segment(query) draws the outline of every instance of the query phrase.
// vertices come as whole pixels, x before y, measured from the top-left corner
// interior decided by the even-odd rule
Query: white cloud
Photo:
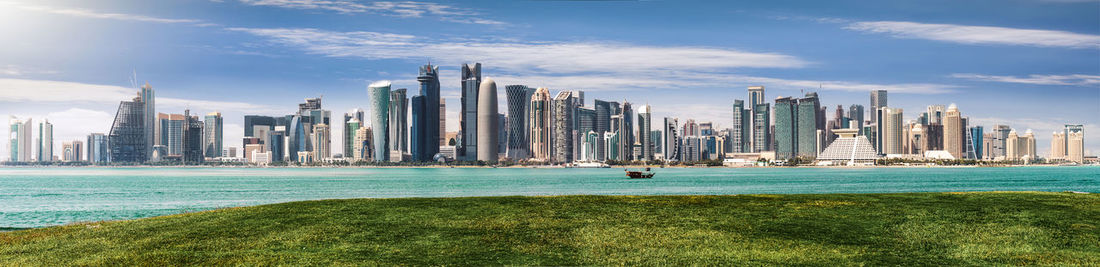
[[[1100,48],[1100,35],[1083,34],[1064,31],[1031,29],[1024,29],[988,26],[975,26],[944,24],[932,24],[898,21],[875,21],[871,22],[858,22],[847,25],[845,29],[870,33],[878,33],[887,34],[900,38],[924,39],[965,44],[982,44],[1015,45],[1046,47],[1084,48],[1091,49]]]
[[[1100,75],[1073,74],[1067,75],[1048,75],[1034,74],[1024,77],[989,75],[965,73],[951,74],[951,77],[971,80],[995,82],[1010,83],[1016,83],[1042,85],[1064,85],[1087,86],[1100,86]]]
[[[43,70],[14,65],[9,64],[9,65],[0,66],[0,75],[15,76],[21,76],[31,74],[54,74],[58,73],[57,71]]]
[[[427,15],[437,17],[441,20],[460,23],[492,25],[504,25],[504,22],[477,17],[478,13],[471,10],[438,3],[407,1],[385,1],[367,2],[344,0],[239,0],[244,4],[256,6],[269,6],[294,9],[315,10],[325,10],[348,14],[353,13],[370,13],[403,18],[419,18]]]
[[[136,90],[119,86],[90,84],[73,82],[41,80],[17,79],[0,79],[0,102],[28,102],[59,103],[99,103],[116,105],[120,101],[129,100],[136,96]],[[183,99],[167,97],[159,97],[156,99],[158,107],[185,108],[208,110],[231,110],[257,112],[275,111],[276,109],[267,106],[241,102],[235,102]]]
[[[85,9],[57,7],[38,5],[9,2],[0,2],[0,5],[6,5],[21,9],[40,12],[86,18],[105,19],[128,21],[150,22],[159,23],[174,23],[197,24],[207,25],[200,20],[188,19],[177,19],[161,18],[142,15],[118,13],[103,12]]]
[[[410,35],[369,32],[336,32],[313,29],[296,29],[278,28],[266,29],[244,28],[230,28],[227,30],[243,32],[267,38],[273,43],[301,49],[311,54],[333,57],[354,57],[370,59],[404,59],[429,61],[442,65],[457,65],[467,62],[486,62],[486,76],[491,76],[505,84],[520,84],[561,89],[602,90],[675,89],[705,86],[726,86],[732,83],[757,83],[804,89],[822,86],[827,90],[864,91],[883,89],[901,93],[921,93],[930,94],[951,92],[956,86],[936,84],[871,84],[849,81],[792,80],[730,74],[737,68],[800,68],[812,64],[793,56],[775,53],[760,53],[721,48],[676,46],[666,47],[594,42],[526,42],[510,41],[488,42],[436,40]]]

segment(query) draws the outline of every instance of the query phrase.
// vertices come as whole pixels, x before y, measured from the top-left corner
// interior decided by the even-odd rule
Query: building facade
[[[370,103],[372,136],[372,160],[378,162],[387,162],[390,149],[389,140],[389,125],[390,89],[391,85],[389,81],[381,81],[370,84],[368,88],[368,94],[370,99]]]
[[[529,137],[531,158],[540,161],[549,161],[551,158],[550,148],[551,138],[551,103],[548,88],[538,88],[530,99],[529,109],[530,118],[527,120],[530,125],[530,132]]]

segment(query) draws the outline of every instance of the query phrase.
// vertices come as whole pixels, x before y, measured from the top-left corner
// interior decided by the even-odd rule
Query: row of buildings
[[[778,97],[769,103],[765,97],[765,86],[748,86],[746,100],[734,99],[730,127],[722,129],[714,123],[667,117],[654,130],[651,106],[647,104],[636,109],[632,103],[595,99],[586,104],[584,91],[562,90],[552,94],[549,89],[517,85],[504,85],[507,110],[499,111],[498,88],[494,80],[482,77],[481,63],[462,65],[459,130],[446,132],[445,100],[440,97],[439,67],[429,64],[419,67],[419,93],[410,97],[407,88],[394,89],[388,81],[372,83],[367,88],[369,112],[358,108],[343,114],[342,120],[332,121],[332,111],[322,108],[322,98],[307,98],[294,113],[280,116],[245,115],[241,158],[223,143],[223,118],[217,111],[200,118],[186,110],[181,114],[156,113],[154,89],[146,83],[132,100],[121,102],[108,134],[91,133],[85,141],[64,142],[59,158],[53,154],[52,125],[47,120],[39,124],[37,143],[33,143],[33,120],[11,119],[11,159],[18,162],[49,161],[131,162],[136,163],[170,161],[193,163],[208,161],[244,161],[264,164],[276,162],[386,161],[390,162],[471,161],[495,162],[502,160],[556,164],[616,161],[642,161],[693,162],[719,159],[734,164],[756,164],[762,160],[773,163],[868,164],[882,158],[997,160],[1031,162],[1038,160],[1034,134],[1029,130],[1021,135],[1006,125],[994,125],[989,131],[964,116],[956,105],[930,105],[913,119],[905,120],[903,109],[890,107],[885,89],[871,91],[869,109],[857,104],[836,107],[831,120],[817,93],[806,93],[801,97]],[[1082,125],[1066,125],[1064,130],[1053,134],[1050,161],[1084,162]],[[342,140],[343,147],[332,148],[333,135]],[[334,123],[341,123],[343,132],[333,134]]]

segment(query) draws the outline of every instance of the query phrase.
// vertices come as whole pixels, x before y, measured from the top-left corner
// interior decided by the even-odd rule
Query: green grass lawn
[[[364,199],[309,201],[217,210],[126,221],[88,223],[0,233],[0,266],[45,265],[335,265],[740,265],[745,264],[874,265],[1100,265],[1100,194],[1000,192],[976,193],[834,194],[820,195],[482,197],[461,198]]]

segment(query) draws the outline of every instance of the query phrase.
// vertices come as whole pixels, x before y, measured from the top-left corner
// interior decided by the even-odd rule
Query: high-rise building
[[[761,117],[768,117],[770,114],[768,109],[758,110],[758,108],[765,107],[764,105],[768,104],[765,98],[765,86],[749,86],[747,90],[748,94],[747,102],[747,108],[750,109],[751,118],[749,127],[751,130],[749,134],[749,144],[750,152],[756,152],[770,150],[770,137],[768,131],[770,127],[768,119],[760,121]],[[757,143],[758,140],[763,140],[760,144]],[[761,125],[757,125],[758,122],[764,123]],[[758,130],[763,129],[763,131]]]
[[[286,157],[289,162],[302,162],[298,157],[302,154],[298,152],[308,152],[310,144],[309,135],[309,130],[305,129],[307,124],[303,121],[308,119],[308,117],[293,114],[287,127],[286,138]]]
[[[945,110],[946,112],[945,106],[940,104],[930,105],[927,108],[927,116],[928,124],[944,124]]]
[[[269,160],[273,162],[283,162],[289,154],[286,153],[289,142],[287,142],[287,134],[286,125],[277,127],[282,127],[272,131],[269,133],[268,142],[265,146],[267,151],[271,153]]]
[[[730,143],[731,143],[733,153],[745,153],[750,151],[749,144],[751,144],[750,138],[751,134],[751,115],[750,110],[745,109],[745,105],[743,100],[734,100],[733,109],[732,111],[733,115],[732,127]]]
[[[165,147],[166,151],[166,155],[161,155],[159,156],[174,155],[182,155],[183,147],[183,132],[185,120],[183,114],[170,114],[158,113],[157,118],[158,132],[159,136],[156,138],[159,144]]]
[[[143,143],[145,152],[144,153],[145,158],[141,161],[148,160],[152,155],[153,147],[155,144],[155,131],[156,115],[157,115],[155,107],[155,90],[146,82],[141,88],[139,95],[141,99],[142,119],[143,121],[142,126],[144,142]]]
[[[390,91],[389,123],[388,138],[390,143],[389,150],[393,151],[408,152],[408,147],[407,137],[408,135],[408,119],[409,101],[406,87]]]
[[[1007,154],[1006,151],[1007,143],[1007,139],[1009,134],[1012,130],[1009,126],[1005,125],[994,125],[991,129],[991,141],[992,149],[988,150],[988,154],[987,158],[990,159],[1005,158]]]
[[[634,114],[631,103],[623,101],[620,116],[622,117],[621,124],[618,128],[620,131],[621,144],[620,142],[622,159],[625,160],[631,160],[634,156],[632,146],[635,142],[634,133]]]
[[[269,133],[274,130],[274,128],[277,124],[276,117],[256,115],[244,115],[244,138],[253,137],[258,138],[262,141],[258,143],[266,145],[269,141]],[[242,143],[242,147],[247,144]]]
[[[820,105],[820,100],[815,92],[805,93],[805,98],[799,99],[797,109],[797,129],[796,134],[797,138],[796,155],[802,157],[812,158],[817,156],[818,151],[818,136],[817,131],[824,128],[825,120]]]
[[[183,132],[182,130],[183,140],[182,162],[187,163],[202,163],[204,160],[204,155],[203,151],[204,147],[204,139],[203,122],[198,119],[198,116],[191,116],[189,110],[185,110],[184,115]]]
[[[356,108],[344,114],[343,123],[344,130],[342,134],[343,148],[341,151],[342,155],[346,158],[351,158],[355,152],[354,145],[355,132],[359,127],[363,126],[366,118],[363,110],[359,108]]]
[[[372,155],[371,150],[371,144],[372,132],[370,128],[362,126],[355,130],[354,146],[354,150],[352,158],[356,161],[370,160]]]
[[[380,81],[369,84],[368,91],[368,95],[370,99],[370,103],[372,136],[372,160],[378,162],[384,162],[389,160],[389,149],[390,147],[388,138],[389,126],[390,89],[391,85],[389,81]]]
[[[573,92],[569,91],[561,91],[552,101],[552,105],[551,109],[552,115],[552,135],[551,148],[552,162],[561,163],[568,163],[573,161],[574,141],[574,118],[576,107],[575,102],[577,98],[573,96]]]
[[[864,107],[861,105],[854,104],[849,107],[848,114],[848,118],[850,118],[849,125],[854,124],[855,126],[849,128],[854,128],[858,129],[858,134],[863,135],[864,113],[865,115]]]
[[[1084,138],[1083,125],[1065,125],[1066,153],[1065,160],[1080,163],[1084,163]]]
[[[312,156],[314,160],[321,161],[331,157],[330,143],[331,133],[329,126],[323,123],[318,124],[314,124],[311,136],[312,147],[314,148]]]
[[[92,133],[87,138],[87,153],[86,159],[93,164],[102,164],[110,161],[109,156],[107,135],[100,133]]]
[[[529,133],[527,123],[528,116],[527,107],[530,102],[529,93],[530,91],[528,87],[523,85],[508,85],[506,88],[506,98],[508,107],[507,112],[508,129],[507,148],[507,157],[513,159],[527,159],[530,145],[527,139]]]
[[[32,143],[33,138],[32,134],[33,130],[33,121],[30,117],[24,121],[20,121],[16,117],[12,116],[10,122],[10,147],[10,161],[15,162],[31,162],[33,158],[32,150],[33,151]]]
[[[992,154],[994,150],[994,133],[984,133],[982,137],[982,150],[984,151],[982,159],[985,160],[992,160],[995,158]]]
[[[1035,140],[1034,135],[1030,129],[1026,131],[1025,136],[1019,136],[1015,130],[1011,130],[1008,137],[1006,140],[1006,154],[1005,159],[1012,161],[1024,161],[1025,163],[1035,159]]]
[[[1065,158],[1066,154],[1066,136],[1064,131],[1057,131],[1053,133],[1051,141],[1051,153],[1049,157],[1050,160],[1060,160]]]
[[[647,104],[640,107],[638,111],[638,140],[641,146],[641,154],[637,156],[639,160],[646,161],[654,160],[654,143],[652,131],[652,117],[650,105]]]
[[[973,152],[972,159],[979,160],[983,158],[985,152],[982,145],[984,136],[984,128],[981,126],[974,126],[972,127],[968,127],[969,135],[966,137],[970,139],[966,145],[968,150]]]
[[[440,98],[439,117],[439,146],[448,146],[446,135],[446,102],[444,98]]]
[[[917,123],[911,123],[904,128],[907,129],[906,136],[906,140],[903,154],[918,155],[923,155],[928,149],[928,143],[925,124]]]
[[[965,129],[963,124],[961,115],[956,105],[955,104],[951,104],[945,113],[943,121],[944,121],[943,144],[944,150],[951,154],[954,157],[958,159],[964,158],[964,142],[963,129]]]
[[[878,110],[882,107],[888,106],[887,97],[887,90],[872,90],[870,93],[870,107],[873,112]],[[871,123],[877,123],[877,119],[876,116],[872,116]]]
[[[411,148],[411,161],[430,161],[439,151],[439,147],[444,145],[443,137],[445,132],[445,104],[440,95],[440,86],[438,66],[427,64],[419,67],[417,79],[420,87],[419,93],[420,101],[414,100],[412,129],[410,138]]]
[[[462,78],[461,105],[459,128],[460,135],[458,144],[456,146],[456,154],[457,160],[464,161],[472,161],[477,159],[478,143],[478,135],[477,131],[478,125],[477,118],[479,94],[481,79],[481,63],[475,63],[474,65],[464,64],[461,69]]]
[[[214,158],[226,156],[222,154],[223,146],[223,120],[221,112],[213,112],[206,114],[204,121],[203,145],[205,157]]]
[[[129,162],[138,163],[146,161],[149,157],[147,153],[145,133],[146,124],[144,111],[145,105],[141,100],[142,98],[139,96],[130,101],[121,101],[115,117],[108,137],[110,156],[111,162]]]
[[[610,117],[613,113],[612,112],[612,102],[605,101],[598,99],[594,99],[594,104],[593,106],[595,114],[595,121],[594,132],[601,133],[610,131]]]
[[[879,119],[880,128],[882,132],[879,135],[882,141],[881,140],[882,147],[879,153],[882,154],[903,154],[903,149],[904,137],[902,128],[904,124],[903,115],[903,110],[899,108],[880,107],[880,114],[883,115]]]
[[[477,117],[478,125],[477,129],[478,137],[477,161],[496,162],[498,159],[498,147],[500,133],[497,94],[496,84],[492,79],[486,78],[480,85],[478,101]]]
[[[676,130],[678,122],[676,118],[665,117],[663,120],[662,131],[663,154],[666,161],[675,161],[679,160],[679,141]]]
[[[532,96],[529,107],[530,118],[527,120],[530,125],[530,132],[529,137],[531,156],[534,160],[543,161],[549,161],[551,158],[550,146],[551,142],[551,110],[550,112],[551,102],[549,92],[546,88],[538,88]]]
[[[755,106],[752,111],[753,115],[752,144],[752,152],[759,152],[772,150],[772,142],[770,120],[770,103],[762,103]]]
[[[38,147],[37,160],[40,162],[47,162],[52,161],[54,156],[53,149],[54,144],[53,139],[53,126],[47,119],[39,124],[39,133],[37,147]]]
[[[82,161],[81,155],[81,151],[83,148],[83,143],[80,141],[74,141],[70,142],[62,142],[62,161],[69,162],[77,162]]]
[[[797,126],[798,120],[798,101],[790,97],[777,97],[775,100],[774,112],[775,116],[774,126],[775,124],[774,139],[776,159],[788,159],[793,158],[797,155],[798,139],[798,133],[799,127]]]

